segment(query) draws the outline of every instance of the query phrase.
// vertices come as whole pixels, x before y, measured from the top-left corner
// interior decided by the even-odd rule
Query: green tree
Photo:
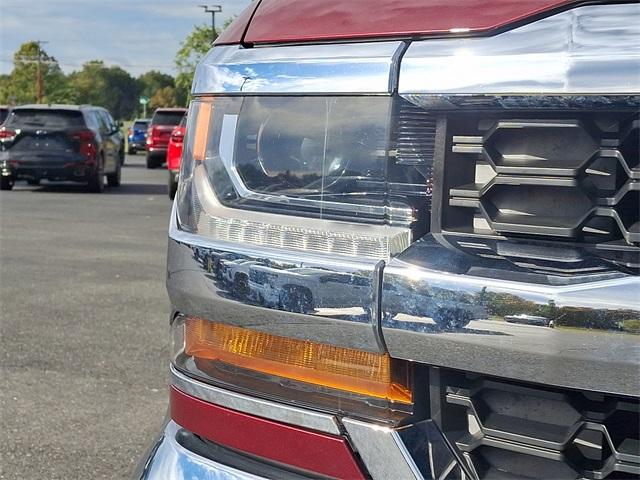
[[[170,86],[169,86],[158,89],[151,97],[149,104],[152,111],[157,108],[166,107],[173,107],[178,106],[175,88]]]
[[[217,31],[212,34],[212,28],[206,25],[195,26],[193,31],[189,35],[181,44],[175,58],[175,63],[178,73],[175,80],[176,96],[178,103],[186,106],[189,100],[192,83],[197,65],[204,56],[210,49],[212,44],[212,40],[218,37]],[[223,26],[223,30],[236,19],[233,17],[226,20]]]
[[[211,47],[212,42],[212,38],[217,38],[217,33],[212,35],[212,28],[206,25],[196,26],[196,27],[182,43],[175,57],[175,64],[178,72],[175,82],[177,93],[177,99],[182,105],[186,105],[188,101],[194,74],[197,65]]]
[[[14,67],[11,73],[0,81],[0,103],[16,104],[33,103],[37,101],[38,60],[39,60],[42,77],[43,91],[43,103],[63,103],[69,101],[71,93],[68,87],[66,77],[60,68],[55,58],[49,55],[34,41],[30,41],[21,45],[14,55]]]
[[[172,76],[155,70],[150,71],[145,73],[138,78],[140,93],[142,95],[150,98],[154,96],[158,90],[168,87],[175,87],[175,81]]]
[[[84,64],[82,69],[69,75],[69,83],[76,93],[77,103],[97,105],[108,109],[115,118],[133,118],[138,105],[139,89],[139,84],[129,73],[117,66],[107,67],[102,61],[94,60]]]

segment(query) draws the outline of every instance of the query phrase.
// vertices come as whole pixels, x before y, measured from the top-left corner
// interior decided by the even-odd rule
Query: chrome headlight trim
[[[192,91],[193,95],[208,94],[329,94],[388,94],[392,85],[396,52],[405,49],[404,41],[326,45],[246,48],[238,46],[219,46],[212,49],[198,66],[195,74]]]
[[[640,92],[640,4],[619,4],[578,7],[492,37],[436,39],[412,42],[402,59],[399,81],[399,94],[526,94],[530,95],[559,94],[627,94]]]

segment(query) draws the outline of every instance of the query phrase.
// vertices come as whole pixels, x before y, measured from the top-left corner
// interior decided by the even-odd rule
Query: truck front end
[[[365,478],[529,478],[614,479],[640,477],[640,276],[640,102],[640,4],[632,3],[580,5],[557,1],[556,7],[483,32],[461,26],[428,35],[398,33],[379,38],[250,43],[251,25],[240,43],[216,44],[196,70],[180,177],[170,224],[167,285],[172,305],[170,419],[137,477],[146,479]],[[255,22],[262,8],[278,1],[251,7]]]

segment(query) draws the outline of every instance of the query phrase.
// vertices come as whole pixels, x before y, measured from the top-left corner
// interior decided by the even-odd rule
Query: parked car
[[[185,135],[187,115],[185,114],[179,124],[173,130],[169,142],[167,153],[168,184],[169,197],[173,200],[176,194],[178,185],[180,165],[183,149],[183,140]]]
[[[135,154],[139,151],[144,151],[146,148],[146,144],[147,132],[150,121],[149,119],[135,119],[128,132],[127,150],[128,154]]]
[[[89,191],[98,192],[103,191],[105,175],[109,186],[120,186],[122,160],[124,156],[124,138],[120,130],[120,125],[114,121],[108,111],[101,107],[68,105],[24,105],[12,109],[0,131],[0,190],[11,190],[16,180],[25,180],[31,185],[38,185],[42,179],[53,181],[71,181],[87,183]]]
[[[167,150],[172,131],[180,122],[187,110],[183,108],[157,108],[152,117],[147,131],[146,146],[147,153],[146,156],[146,166],[151,169],[159,167],[166,161]]]
[[[8,106],[4,105],[0,105],[0,125],[2,125],[7,117],[10,111]]]
[[[482,479],[637,478],[640,473],[640,359],[637,335],[619,325],[640,319],[640,111],[640,3],[560,0],[322,0],[263,0],[253,3],[218,38],[195,72],[178,192],[169,224],[167,287],[171,304],[170,405],[165,425],[135,476],[146,480],[197,478]],[[521,322],[545,323],[555,328],[524,327]]]

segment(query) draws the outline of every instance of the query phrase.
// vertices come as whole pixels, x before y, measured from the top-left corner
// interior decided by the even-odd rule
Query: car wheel
[[[149,153],[147,153],[146,158],[146,165],[147,169],[154,169],[158,167],[159,166],[159,162],[157,157]]]
[[[40,179],[28,179],[27,182],[27,184],[32,186],[36,186],[40,185]]]
[[[133,147],[128,147],[127,150],[127,154],[129,155],[133,155],[137,152],[136,151]]]
[[[119,163],[120,165],[124,165],[125,161],[125,155],[124,146],[119,152]]]
[[[101,193],[104,189],[104,173],[103,160],[101,160],[98,168],[91,178],[89,179],[88,184],[88,191],[92,193]]]
[[[290,285],[283,288],[283,290],[280,295],[280,305],[283,310],[296,313],[308,313],[313,311],[313,300],[312,293],[306,288],[295,285]]]
[[[244,298],[248,296],[250,292],[249,284],[247,275],[242,274],[236,274],[233,281],[232,290],[233,295],[239,298]]]
[[[468,325],[471,320],[471,315],[463,309],[451,308],[440,308],[433,316],[434,321],[438,327],[444,330],[453,330],[460,329]]]
[[[168,189],[169,197],[172,201],[175,197],[177,192],[178,185],[178,181],[174,179],[177,177],[176,176],[174,172],[169,171],[168,185]]]
[[[116,171],[113,173],[107,175],[107,181],[109,186],[112,187],[116,187],[120,186],[121,182],[121,165],[119,162],[116,167]]]
[[[3,176],[1,177],[0,178],[0,190],[12,190],[14,183],[13,177],[9,176]]]

